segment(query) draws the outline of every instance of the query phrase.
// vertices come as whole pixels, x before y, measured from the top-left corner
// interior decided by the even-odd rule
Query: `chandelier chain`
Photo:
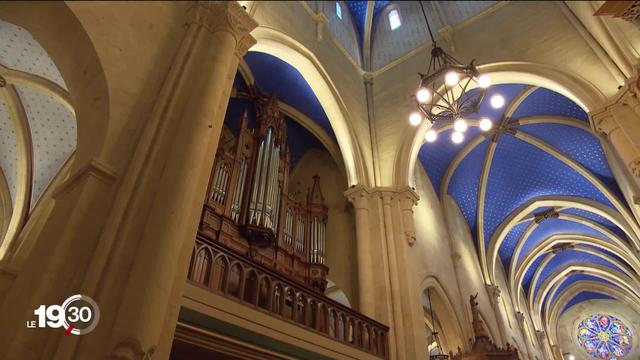
[[[433,45],[433,47],[436,47],[436,42],[429,23],[424,7],[423,1],[419,1],[424,18],[427,26],[428,31],[430,35]]]

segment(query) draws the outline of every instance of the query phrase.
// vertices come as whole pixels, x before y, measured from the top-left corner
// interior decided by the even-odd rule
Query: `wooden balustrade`
[[[198,237],[195,244],[188,276],[189,281],[263,311],[303,327],[308,330],[316,332],[384,359],[388,359],[388,327],[373,320],[327,297],[305,284],[291,280],[214,242]]]

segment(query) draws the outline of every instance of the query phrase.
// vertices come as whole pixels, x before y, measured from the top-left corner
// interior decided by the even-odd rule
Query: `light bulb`
[[[492,107],[497,109],[502,107],[503,105],[504,107],[505,100],[503,96],[499,94],[496,94],[491,97],[490,102]]]
[[[464,139],[464,135],[460,132],[456,131],[454,131],[451,136],[451,140],[456,144],[460,144]]]
[[[571,355],[569,355],[568,360],[575,360],[575,356]]]
[[[428,102],[431,98],[431,92],[426,88],[421,88],[417,91],[416,96],[416,97],[419,103],[424,103]]]
[[[456,85],[459,81],[459,76],[456,72],[452,71],[445,75],[445,81],[446,85],[451,86],[449,87]]]
[[[464,119],[460,118],[458,118],[454,123],[454,130],[461,133],[466,131],[468,127],[467,123]]]
[[[437,132],[433,129],[429,129],[431,130],[426,131],[425,136],[425,140],[430,143],[435,141],[437,138]]]
[[[421,123],[422,119],[421,115],[417,112],[413,112],[409,117],[409,121],[411,125],[416,126],[417,126]]]
[[[491,129],[493,125],[491,120],[488,118],[485,117],[480,120],[479,126],[482,131],[487,131]]]
[[[478,79],[478,85],[482,88],[486,88],[490,86],[491,84],[491,80],[489,76],[490,75],[483,74],[485,75],[481,75]]]

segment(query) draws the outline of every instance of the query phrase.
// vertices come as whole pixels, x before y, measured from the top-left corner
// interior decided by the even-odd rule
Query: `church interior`
[[[640,360],[640,1],[375,1],[208,1],[54,2],[0,1],[0,323],[0,359],[44,359],[183,360],[228,359]]]

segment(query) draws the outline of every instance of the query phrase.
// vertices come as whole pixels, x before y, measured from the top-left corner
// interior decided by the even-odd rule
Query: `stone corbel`
[[[416,241],[416,235],[413,217],[413,207],[417,204],[419,197],[413,189],[409,188],[405,188],[394,195],[393,198],[398,200],[402,214],[402,221],[405,239],[410,246],[414,245]]]
[[[521,312],[517,312],[516,314],[516,318],[521,327],[524,329],[525,323],[525,315]]]
[[[501,295],[501,291],[499,287],[497,285],[489,284],[486,287],[490,297],[491,302],[494,308],[497,308],[499,304]]]

